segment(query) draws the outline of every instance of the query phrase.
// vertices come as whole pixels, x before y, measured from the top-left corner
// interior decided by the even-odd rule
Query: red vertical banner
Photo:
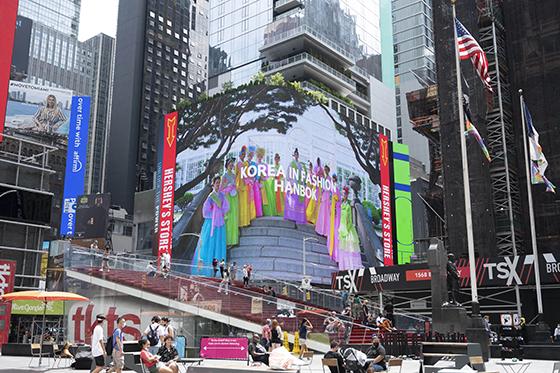
[[[0,142],[3,140],[1,134],[3,133],[6,113],[6,107],[9,87],[11,66],[17,15],[18,5],[18,0],[2,0],[0,3],[0,15],[2,15],[2,22],[0,22]]]
[[[161,186],[161,194],[159,215],[158,258],[167,251],[171,256],[174,203],[175,175],[176,153],[177,121],[177,112],[173,112],[165,116],[163,146],[162,150],[163,154],[162,161]]]
[[[389,157],[389,144],[388,139],[385,135],[379,134],[379,143],[381,188],[382,209],[383,245],[384,266],[391,266],[394,264],[393,259],[393,243],[391,201],[391,183]]]
[[[8,338],[10,325],[11,309],[11,301],[2,301],[2,295],[13,292],[15,275],[16,261],[0,260],[0,349],[2,344],[8,342]]]

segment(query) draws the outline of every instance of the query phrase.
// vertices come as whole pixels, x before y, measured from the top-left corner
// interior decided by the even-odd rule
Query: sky
[[[81,0],[81,9],[78,41],[84,41],[100,33],[103,33],[114,38],[116,34],[118,7],[119,0]]]

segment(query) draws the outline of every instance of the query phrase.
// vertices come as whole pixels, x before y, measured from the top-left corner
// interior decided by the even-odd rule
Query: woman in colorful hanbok
[[[249,191],[252,196],[252,200],[250,196],[250,205],[249,203],[251,221],[257,217],[262,216],[262,198],[260,188],[255,174],[255,176],[250,177],[248,174]],[[255,167],[255,172],[258,170],[256,162],[253,159],[255,155],[256,150],[255,146],[251,145],[248,149],[248,157],[247,155],[248,166],[247,173],[249,173],[251,166]]]
[[[235,173],[233,171],[235,162],[235,158],[229,158],[226,162],[226,171],[222,177],[220,186],[220,190],[225,196],[228,201],[230,208],[225,216],[226,236],[226,244],[227,246],[239,244],[239,208],[238,189],[237,189]]]
[[[340,191],[337,187],[337,183],[338,179],[336,174],[333,174],[331,181],[333,184],[331,192],[332,197],[330,205],[330,228],[329,233],[327,239],[327,247],[330,255],[334,261],[338,262],[339,254],[339,242],[338,237],[339,233],[341,209],[341,198]]]
[[[257,162],[257,166],[265,169],[266,170],[264,174],[258,174],[257,177],[259,184],[261,193],[262,201],[262,212],[264,216],[275,216],[275,208],[274,204],[275,200],[274,196],[273,189],[269,190],[267,186],[269,178],[268,171],[268,166],[262,161],[266,153],[265,148],[257,148],[256,154]]]
[[[247,149],[244,145],[239,152],[239,160],[235,167],[235,179],[238,192],[238,200],[239,214],[238,223],[239,227],[247,226],[250,224],[249,205],[249,199],[248,186],[246,182],[242,176],[242,169],[247,166],[247,162],[245,160]],[[246,168],[245,171],[246,174]]]
[[[344,185],[342,193],[341,217],[339,231],[339,256],[338,258],[339,270],[348,270],[360,268],[362,267],[361,255],[359,245],[359,237],[353,223],[352,207],[348,199],[349,193],[349,188]]]
[[[292,220],[299,224],[306,224],[305,203],[305,199],[304,195],[298,195],[297,187],[304,184],[305,178],[302,182],[302,173],[304,173],[304,167],[299,161],[299,153],[297,147],[293,153],[294,159],[290,164],[287,171],[285,187],[286,192],[284,210],[284,219]],[[290,184],[289,188],[286,184]],[[293,189],[294,185],[296,189]]]
[[[323,187],[321,190],[319,207],[317,215],[317,220],[315,229],[317,233],[324,236],[328,236],[330,231],[330,224],[331,216],[330,218],[331,204],[331,190],[327,187],[331,187],[330,167],[326,164],[324,167],[324,182]]]
[[[312,224],[316,224],[317,210],[317,186],[313,184],[313,176],[317,175],[315,174],[316,167],[314,168],[312,163],[310,160],[309,165],[309,172],[306,176],[306,216],[307,222]],[[310,197],[307,196],[307,187],[311,192]]]
[[[268,196],[272,192],[274,196],[274,210],[276,216],[283,216],[284,208],[284,193],[282,188],[275,189],[275,179],[279,182],[285,179],[283,174],[279,175],[278,173],[280,169],[280,156],[277,152],[274,157],[275,163],[274,167],[276,171],[274,178],[269,178],[265,184],[267,190]]]
[[[205,201],[202,212],[205,219],[200,237],[201,243],[197,251],[200,250],[200,258],[203,264],[210,268],[205,275],[211,277],[211,265],[213,258],[217,258],[226,257],[226,230],[224,217],[230,208],[229,203],[223,193],[219,191],[220,185],[220,176],[215,176],[212,181],[213,190]],[[196,271],[199,252],[195,252],[193,259],[193,270]]]

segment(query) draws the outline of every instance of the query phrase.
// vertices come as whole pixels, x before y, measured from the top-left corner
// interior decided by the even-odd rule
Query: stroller
[[[346,364],[346,369],[353,373],[366,373],[367,363],[367,358],[366,354],[359,350],[350,347],[345,350],[343,354],[344,359]]]

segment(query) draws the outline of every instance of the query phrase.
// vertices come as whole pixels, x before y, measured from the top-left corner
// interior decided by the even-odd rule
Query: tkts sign
[[[346,289],[351,292],[362,292],[390,290],[430,289],[431,274],[427,263],[421,264],[363,268],[357,270],[343,271],[332,273],[332,288],[338,290]],[[481,287],[521,285],[530,285],[535,284],[534,269],[535,260],[533,255],[525,256],[489,258],[479,258],[476,263],[477,285]],[[539,255],[539,263],[541,284],[560,284],[560,255],[547,253]],[[460,278],[459,283],[461,287],[470,287],[470,268],[467,260],[461,259],[456,262]]]
[[[11,310],[11,302],[2,301],[1,299],[4,294],[7,294],[13,291],[14,285],[15,272],[16,262],[8,260],[0,260],[0,348],[2,343],[7,343],[9,331]]]

